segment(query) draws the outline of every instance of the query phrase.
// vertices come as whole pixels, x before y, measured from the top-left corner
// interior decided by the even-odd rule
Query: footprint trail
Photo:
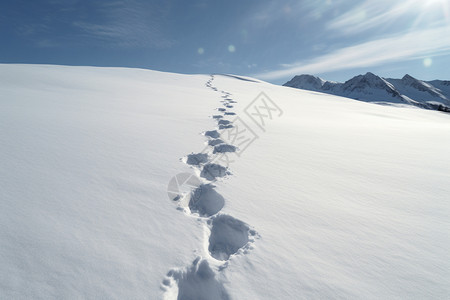
[[[248,224],[231,216],[220,212],[226,203],[225,198],[216,191],[213,183],[221,178],[232,175],[227,166],[221,165],[217,157],[238,151],[238,147],[225,142],[221,137],[221,132],[234,127],[232,122],[225,117],[233,116],[237,113],[230,111],[236,101],[232,97],[231,93],[220,90],[212,84],[214,80],[214,75],[204,84],[213,91],[221,93],[223,107],[216,108],[219,113],[211,116],[217,123],[217,128],[210,130],[202,132],[207,140],[207,148],[201,153],[190,153],[182,161],[198,171],[200,183],[192,187],[191,192],[187,194],[174,194],[172,198],[178,205],[177,209],[184,211],[188,217],[192,217],[202,222],[205,230],[209,235],[205,241],[208,250],[203,257],[199,256],[185,269],[175,268],[169,271],[161,285],[164,299],[216,299],[227,300],[231,298],[220,280],[222,271],[228,266],[228,261],[236,257],[247,254],[252,245],[259,236]],[[205,246],[199,245],[199,250]]]

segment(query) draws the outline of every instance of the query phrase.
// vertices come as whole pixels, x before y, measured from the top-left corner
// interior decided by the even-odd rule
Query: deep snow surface
[[[291,89],[235,76],[192,76],[133,69],[21,65],[0,65],[0,292],[1,298],[78,298],[153,299],[157,298],[234,299],[371,298],[448,298],[450,294],[450,203],[450,115],[442,113],[412,108],[386,107],[319,93]],[[166,193],[169,181],[184,171],[195,175],[201,185],[173,200]],[[245,126],[257,137],[248,147],[227,141],[229,130]],[[224,162],[212,160],[225,154],[233,159],[223,174],[215,165],[228,166]],[[264,100],[254,99],[262,92]],[[219,131],[219,126],[234,126]]]

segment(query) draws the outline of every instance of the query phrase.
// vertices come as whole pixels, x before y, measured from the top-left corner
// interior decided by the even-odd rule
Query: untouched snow
[[[236,111],[240,111],[247,101],[263,89],[285,112],[280,118],[267,123],[266,130],[231,167],[234,177],[218,186],[227,203],[224,210],[254,226],[262,238],[254,244],[256,249],[243,259],[237,260],[228,268],[231,294],[236,299],[386,298],[447,298],[450,293],[450,256],[447,251],[450,244],[450,205],[448,201],[450,193],[450,118],[448,114],[412,108],[386,107],[323,94],[268,85],[245,85],[218,77],[217,85],[233,94],[237,102]]]
[[[200,299],[429,298],[447,298],[450,294],[450,203],[450,115],[434,111],[376,105],[319,93],[285,88],[237,76],[191,76],[132,69],[19,65],[0,65],[0,242],[0,295],[5,298],[23,299],[27,298]],[[170,200],[166,192],[169,181],[182,172],[196,174],[192,177],[175,177],[191,184],[192,191]],[[227,140],[227,130],[242,128],[244,123],[258,137],[248,146]],[[233,160],[228,166],[213,158],[226,154]],[[220,131],[218,126],[233,126]]]
[[[167,183],[173,175],[190,169],[179,161],[189,150],[201,148],[203,141],[200,132],[212,124],[208,117],[215,107],[214,97],[203,85],[210,76],[187,76],[132,69],[15,65],[0,65],[0,163],[0,217],[0,298],[13,299],[83,298],[156,299],[160,293],[160,284],[165,274],[174,266],[181,266],[194,259],[193,252],[203,240],[202,229],[195,220],[188,219],[175,210],[166,193]]]

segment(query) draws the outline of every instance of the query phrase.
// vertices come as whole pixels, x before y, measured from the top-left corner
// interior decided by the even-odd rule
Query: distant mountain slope
[[[415,78],[407,74],[401,79],[383,78],[369,72],[364,75],[358,75],[343,83],[328,81],[312,75],[300,75],[296,76],[283,85],[290,87],[315,91],[327,93],[331,94],[369,102],[406,104],[428,109],[432,109],[450,112],[450,81],[446,81],[436,80],[427,82]]]

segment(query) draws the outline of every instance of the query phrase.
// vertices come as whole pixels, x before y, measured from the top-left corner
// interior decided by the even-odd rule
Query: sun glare
[[[425,4],[423,5],[427,7],[439,5],[441,9],[442,8],[444,12],[444,13],[448,12],[448,8],[449,4],[448,0],[426,0],[422,2]]]
[[[419,10],[419,14],[416,19],[414,23],[415,25],[419,24],[423,21],[428,19],[428,23],[435,24],[439,23],[444,22],[444,24],[450,25],[450,0],[421,0],[419,1],[415,0],[411,0],[410,4],[415,6]]]

